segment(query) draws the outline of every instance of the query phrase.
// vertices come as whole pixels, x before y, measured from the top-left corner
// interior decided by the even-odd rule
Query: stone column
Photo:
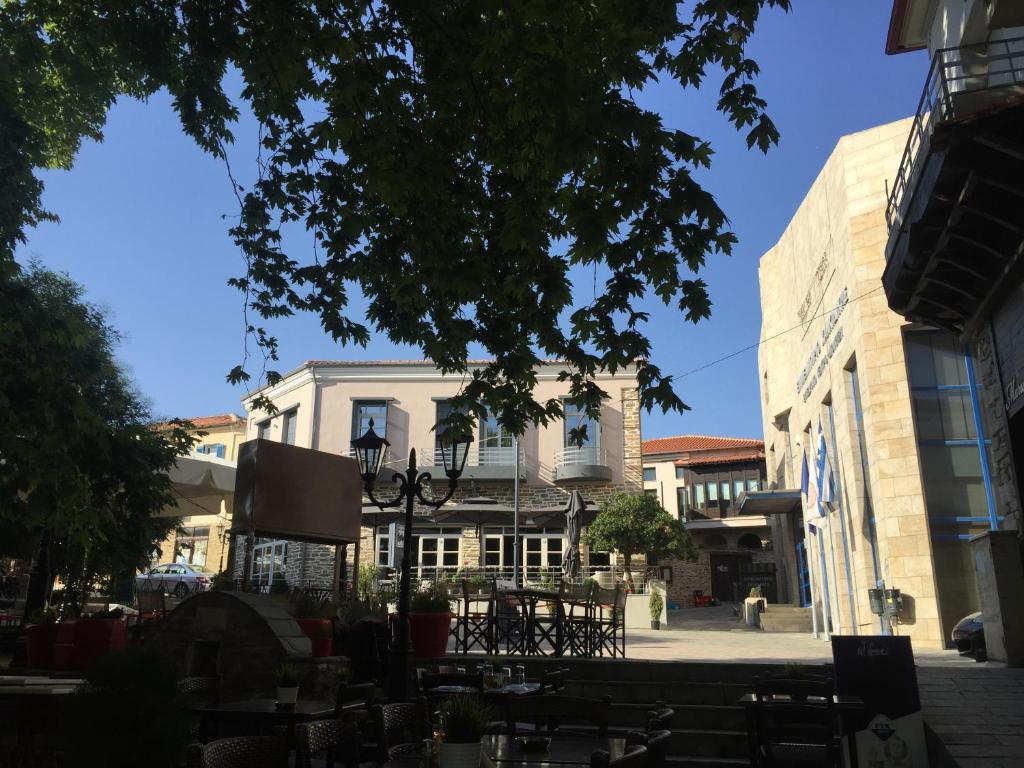
[[[988,658],[1015,667],[1024,666],[1024,568],[1020,544],[1016,530],[989,531],[972,538],[970,542],[974,556]]]
[[[641,428],[641,412],[639,398],[639,390],[636,386],[621,390],[623,422],[623,480],[625,488],[629,492],[637,493],[642,492],[643,484],[642,473]]]

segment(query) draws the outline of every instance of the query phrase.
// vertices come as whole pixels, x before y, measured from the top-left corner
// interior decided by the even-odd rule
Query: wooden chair
[[[601,750],[597,750],[592,753],[590,763],[591,768],[645,768],[648,759],[647,748],[642,745],[628,746],[624,755],[616,760],[611,760],[608,752]]]
[[[582,584],[571,584],[563,581],[559,586],[563,629],[563,653],[567,651],[569,655],[587,657],[593,655],[593,628],[594,612],[593,593],[596,586],[593,581],[589,580]]]
[[[635,732],[628,733],[626,739],[627,746],[637,745],[647,747],[647,762],[645,768],[664,768],[671,742],[671,730],[658,730],[645,733]]]
[[[380,761],[385,762],[395,757],[419,754],[422,749],[424,740],[432,738],[433,734],[427,700],[423,697],[419,697],[413,701],[374,706],[371,711],[375,727]]]
[[[567,671],[564,667],[556,669],[543,671],[540,680],[540,690],[541,694],[558,694],[565,690],[565,675]]]
[[[831,679],[755,679],[755,702],[747,710],[747,725],[752,764],[755,768],[783,766],[839,766],[841,751],[838,714],[833,701],[834,688]]]
[[[511,697],[507,703],[506,710],[506,722],[508,734],[514,736],[518,732],[526,729],[523,724],[532,725],[534,731],[558,731],[564,733],[573,733],[606,737],[608,733],[608,724],[611,702],[611,696],[606,696],[601,699],[594,699],[557,695],[547,695],[528,697]],[[561,726],[567,722],[573,724],[577,727],[566,729]],[[584,725],[583,729],[578,728],[580,724]]]
[[[471,588],[468,579],[463,579],[461,584],[462,594],[462,609],[456,621],[456,653],[466,653],[475,648],[479,648],[485,653],[492,653],[493,635],[492,623],[494,616],[494,583],[492,579],[480,587]],[[482,611],[477,607],[482,602],[486,604]]]
[[[312,768],[314,755],[323,753],[325,768],[333,768],[335,759],[347,768],[358,768],[360,761],[360,747],[362,736],[356,723],[331,719],[296,724],[294,729],[296,749],[296,768]]]
[[[591,653],[603,656],[607,652],[613,657],[624,657],[626,635],[624,618],[625,612],[626,594],[621,583],[617,583],[613,589],[594,588],[594,605],[591,623]]]
[[[284,729],[275,728],[273,734],[268,736],[234,737],[215,740],[204,745],[192,744],[186,749],[186,765],[190,768],[287,768],[288,760],[288,752]]]

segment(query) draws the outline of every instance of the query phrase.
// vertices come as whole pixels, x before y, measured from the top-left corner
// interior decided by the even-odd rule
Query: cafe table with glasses
[[[209,740],[221,725],[251,733],[268,733],[272,727],[283,725],[290,729],[298,723],[330,718],[334,716],[336,702],[326,700],[299,700],[292,706],[280,707],[274,699],[265,698],[215,704],[197,704],[192,706],[192,711],[200,718],[200,740],[204,742]]]

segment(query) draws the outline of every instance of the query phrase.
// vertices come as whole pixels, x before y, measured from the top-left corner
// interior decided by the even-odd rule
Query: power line
[[[771,336],[754,343],[713,361],[678,375],[674,378],[681,379],[687,377],[735,357],[743,353],[757,348],[763,344],[796,330],[801,329],[816,319],[823,317],[838,309],[840,304],[811,317],[797,325],[779,332]],[[865,298],[881,290],[883,286],[877,287],[846,302],[852,303]]]

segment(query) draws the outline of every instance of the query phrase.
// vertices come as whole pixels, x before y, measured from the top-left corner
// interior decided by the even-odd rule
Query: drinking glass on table
[[[525,687],[526,683],[525,670],[525,666],[521,664],[517,664],[515,667],[515,685]]]

